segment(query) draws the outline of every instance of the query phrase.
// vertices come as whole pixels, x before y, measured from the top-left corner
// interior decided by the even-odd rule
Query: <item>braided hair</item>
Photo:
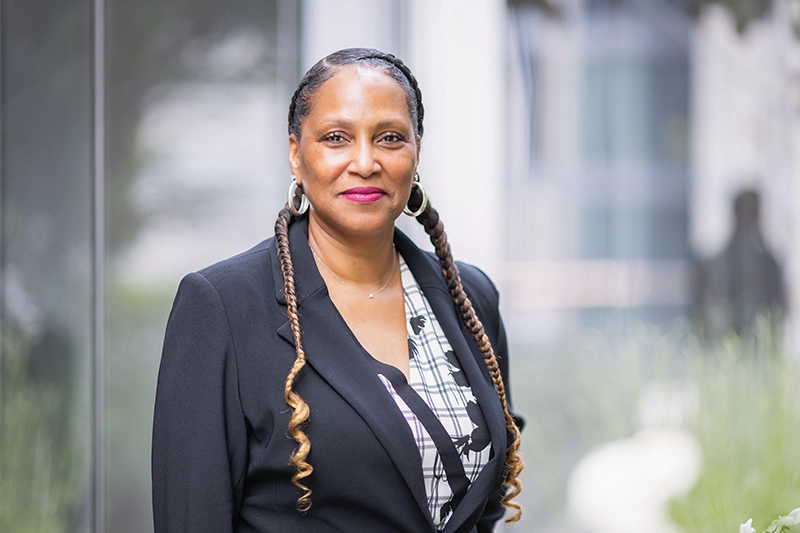
[[[506,491],[501,504],[516,511],[505,522],[517,522],[521,516],[521,506],[512,500],[521,492],[520,473],[524,466],[520,454],[520,432],[508,409],[505,387],[495,354],[484,328],[464,290],[439,213],[428,203],[423,212],[416,217],[428,234],[433,245],[451,296],[466,325],[479,347],[503,408],[507,430],[511,440],[505,457],[504,486]],[[305,74],[292,97],[288,117],[288,132],[299,140],[302,120],[309,114],[315,92],[326,81],[335,75],[342,66],[354,64],[366,65],[384,72],[398,82],[406,94],[406,100],[417,138],[421,139],[424,131],[423,126],[424,110],[421,93],[416,79],[407,66],[395,56],[374,49],[354,48],[334,52],[317,63]],[[294,270],[289,250],[288,229],[293,217],[287,204],[279,213],[275,226],[276,241],[284,282],[288,316],[296,348],[296,359],[286,379],[284,394],[287,403],[292,409],[289,425],[289,432],[298,444],[289,462],[296,469],[291,481],[304,492],[298,499],[298,510],[305,511],[311,507],[311,491],[302,481],[312,473],[313,467],[306,461],[310,448],[310,441],[303,429],[308,422],[310,413],[308,405],[293,389],[294,380],[307,360],[302,345],[294,282]],[[419,187],[413,187],[407,204],[413,213],[421,205],[422,197]]]

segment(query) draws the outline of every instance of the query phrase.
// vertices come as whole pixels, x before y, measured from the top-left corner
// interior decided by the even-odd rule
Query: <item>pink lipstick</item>
[[[381,189],[374,187],[359,187],[350,189],[342,193],[341,196],[352,201],[362,203],[367,203],[376,201],[386,195]]]

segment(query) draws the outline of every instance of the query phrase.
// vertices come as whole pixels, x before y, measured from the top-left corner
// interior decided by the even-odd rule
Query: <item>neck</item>
[[[352,237],[334,233],[310,218],[308,228],[308,238],[310,246],[327,268],[331,270],[341,281],[366,292],[371,292],[383,286],[396,261],[393,243],[394,229],[375,235]]]

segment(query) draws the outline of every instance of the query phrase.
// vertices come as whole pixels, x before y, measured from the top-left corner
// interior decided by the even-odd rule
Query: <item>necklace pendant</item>
[[[371,293],[367,295],[370,297],[368,298],[373,299],[374,297],[374,293]]]

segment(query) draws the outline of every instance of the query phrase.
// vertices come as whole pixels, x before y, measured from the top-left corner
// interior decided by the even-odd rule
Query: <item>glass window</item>
[[[0,95],[0,164],[0,451],[0,531],[89,532],[93,514],[92,489],[92,344],[93,340],[92,285],[92,85],[91,2],[84,0],[51,3],[40,0],[0,3],[0,77],[3,86]]]
[[[108,0],[106,24],[107,54],[106,103],[107,197],[107,381],[106,446],[107,502],[106,532],[135,533],[152,530],[150,494],[150,446],[154,394],[165,324],[181,276],[247,249],[271,235],[276,214],[284,202],[288,181],[286,115],[290,95],[279,79],[294,87],[297,72],[291,56],[282,53],[296,48],[291,26],[296,18],[294,2],[184,0],[176,2]]]
[[[655,30],[655,23],[633,8],[620,4],[612,10],[587,17],[583,86],[583,171],[580,178],[582,216],[581,227],[581,255],[590,258],[642,259],[688,258],[688,201],[689,51],[686,44]]]

